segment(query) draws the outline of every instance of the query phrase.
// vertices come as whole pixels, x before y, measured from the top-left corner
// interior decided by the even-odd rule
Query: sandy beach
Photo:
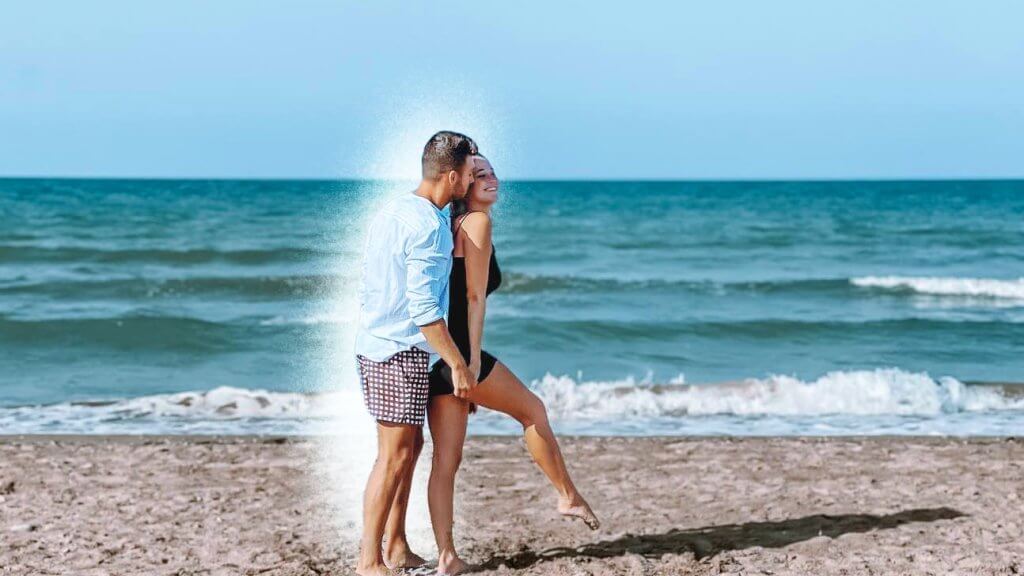
[[[1024,566],[1024,442],[1012,439],[739,439],[569,438],[563,449],[581,487],[605,523],[594,533],[554,515],[552,494],[517,438],[478,437],[470,439],[458,487],[461,493],[456,530],[463,554],[486,574],[888,574],[1020,574]],[[305,439],[166,437],[5,437],[0,440],[0,574],[270,574],[293,575],[349,574],[356,548],[352,542],[340,540],[325,517],[327,507],[309,489],[313,442]]]

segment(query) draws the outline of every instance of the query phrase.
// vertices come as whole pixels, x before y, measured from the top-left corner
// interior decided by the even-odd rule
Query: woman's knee
[[[461,447],[457,449],[439,450],[435,449],[433,456],[432,469],[447,475],[455,475],[461,464],[463,455]]]
[[[537,425],[542,425],[546,426],[548,423],[548,417],[546,409],[543,403],[536,395],[531,393],[521,412],[517,418],[524,428]]]

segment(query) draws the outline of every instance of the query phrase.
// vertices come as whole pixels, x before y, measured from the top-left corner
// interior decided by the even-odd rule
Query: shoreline
[[[602,528],[595,533],[554,513],[555,495],[516,437],[470,436],[457,485],[455,538],[465,558],[481,567],[477,574],[525,575],[714,574],[730,572],[772,575],[930,573],[1014,574],[1024,572],[1024,440],[1017,438],[871,437],[727,437],[561,437],[562,447],[575,481],[602,519]],[[315,470],[317,437],[229,436],[48,436],[0,436],[0,572],[19,574],[270,574],[288,576],[350,573],[356,550],[351,530],[338,527]],[[436,554],[429,537],[410,531],[414,548],[429,559]],[[426,514],[421,483],[413,493],[414,514]],[[430,457],[426,452],[416,476],[423,482]]]
[[[558,434],[559,440],[574,441],[627,440],[648,440],[658,442],[740,442],[755,441],[842,442],[906,441],[944,443],[973,443],[1024,442],[1024,435],[988,436],[918,435],[751,435],[747,436],[731,435],[584,435]],[[0,444],[23,443],[92,443],[98,441],[128,444],[166,443],[175,442],[206,444],[225,442],[276,444],[289,444],[312,443],[320,439],[342,437],[342,434],[305,435],[285,434],[141,434],[0,434]],[[467,434],[467,441],[512,440],[520,438],[519,434]],[[430,427],[424,426],[426,432]]]

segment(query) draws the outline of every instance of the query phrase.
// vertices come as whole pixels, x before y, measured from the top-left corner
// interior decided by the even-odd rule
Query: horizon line
[[[734,178],[723,177],[671,178],[649,177],[615,178],[589,177],[506,178],[505,182],[514,183],[674,183],[769,183],[792,182],[802,183],[901,182],[1017,182],[1024,181],[1024,175],[1016,176],[961,176],[955,177],[937,176],[915,177],[746,177]],[[0,181],[27,180],[74,180],[97,181],[143,181],[240,182],[390,182],[398,183],[416,182],[416,178],[356,177],[270,177],[194,176],[183,177],[161,176],[80,176],[0,175]]]

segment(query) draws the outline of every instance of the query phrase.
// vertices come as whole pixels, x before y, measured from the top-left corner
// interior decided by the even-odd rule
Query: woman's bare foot
[[[384,553],[385,562],[390,568],[395,569],[416,568],[424,565],[428,562],[423,558],[411,551],[408,545],[401,545],[391,549],[385,548]]]
[[[454,552],[440,554],[438,562],[437,571],[438,576],[453,576],[467,572],[472,566],[459,558]]]
[[[597,530],[600,526],[600,522],[589,506],[583,498],[577,494],[572,498],[559,498],[558,508],[558,512],[565,516],[578,518],[584,522],[591,530]]]
[[[356,568],[355,572],[360,576],[395,576],[401,573],[399,570],[389,569],[386,565],[377,564],[375,565],[361,566]]]

